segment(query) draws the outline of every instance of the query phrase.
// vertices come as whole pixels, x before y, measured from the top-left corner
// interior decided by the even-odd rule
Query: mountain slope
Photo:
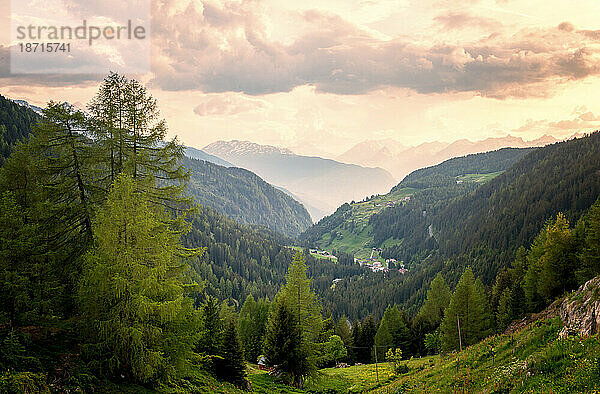
[[[185,155],[190,158],[198,160],[202,160],[222,166],[227,167],[233,167],[234,165],[220,158],[202,151],[202,150],[191,147],[185,146]]]
[[[0,166],[4,159],[10,155],[15,144],[25,139],[31,132],[32,125],[41,117],[38,114],[29,108],[12,101],[0,95]]]
[[[301,204],[285,193],[275,188],[250,171],[234,167],[227,168],[210,162],[186,157],[183,162],[184,166],[191,171],[189,186],[189,191],[198,203],[214,209],[239,223],[264,226],[290,237],[294,237],[310,226],[312,222],[309,214]]]
[[[490,138],[479,141],[471,141],[463,139],[452,142],[434,142],[424,143],[414,147],[404,146],[395,140],[375,140],[363,141],[338,157],[342,162],[353,163],[368,166],[379,166],[391,172],[397,179],[401,179],[415,169],[435,165],[451,158],[470,154],[486,152],[508,147],[521,148],[542,146],[557,142],[557,138],[547,135],[531,141],[524,141],[521,137],[508,136],[499,138]]]
[[[416,222],[425,222],[423,211],[431,213],[435,206],[443,206],[446,201],[473,191],[481,184],[496,176],[525,155],[530,150],[506,148],[501,150],[451,159],[439,165],[415,171],[392,189],[390,193],[355,203],[343,205],[332,215],[323,219],[300,236],[301,241],[308,245],[328,249],[334,248],[363,257],[369,255],[372,247],[384,247],[402,241],[401,233],[412,229]],[[392,235],[387,230],[388,222],[371,223],[373,215],[393,210],[399,212],[403,218],[401,224],[407,227],[396,226]]]
[[[321,217],[321,212],[333,212],[337,206],[347,201],[363,198],[368,195],[388,192],[395,182],[391,175],[385,170],[378,168],[367,168],[356,165],[340,163],[329,159],[296,155],[289,150],[242,141],[218,141],[202,149],[207,153],[217,156],[238,166],[252,171],[271,184],[285,188],[295,195],[308,207],[316,207],[310,212],[314,220]]]

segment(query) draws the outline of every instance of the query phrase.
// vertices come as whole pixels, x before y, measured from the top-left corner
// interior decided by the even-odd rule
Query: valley
[[[291,151],[245,142],[217,143],[205,151],[164,140],[160,122],[140,137],[136,128],[115,128],[101,118],[112,108],[102,98],[115,88],[134,101],[133,90],[148,95],[136,82],[112,73],[107,76],[87,116],[68,104],[50,102],[40,115],[0,97],[2,142],[0,237],[0,333],[4,348],[0,353],[0,388],[7,391],[210,392],[376,392],[469,391],[473,392],[584,391],[597,389],[599,345],[594,320],[599,284],[600,196],[600,132],[536,148],[507,148],[452,158],[411,172],[387,192],[372,194],[357,201],[343,199],[335,211],[313,224],[310,212],[299,200],[317,187],[324,193],[344,184],[346,194],[360,183],[364,190],[393,181],[386,171],[295,155]],[[126,107],[130,118],[140,114]],[[138,341],[144,353],[129,344]],[[157,117],[150,108],[148,122]],[[263,178],[242,166],[253,167]],[[164,356],[147,359],[152,352]]]

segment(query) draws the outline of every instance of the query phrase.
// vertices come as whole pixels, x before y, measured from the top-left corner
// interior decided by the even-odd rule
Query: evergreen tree
[[[106,175],[103,179],[109,182],[119,173],[124,172],[132,176],[139,188],[147,191],[150,201],[176,211],[187,212],[191,207],[191,200],[183,195],[185,184],[189,178],[189,174],[182,165],[183,147],[176,139],[164,141],[167,129],[165,121],[161,119],[156,100],[148,93],[146,88],[135,80],[128,80],[119,74],[111,73],[103,81],[97,94],[88,106],[93,118],[88,123],[99,147],[100,161],[106,165]]]
[[[94,228],[96,245],[85,257],[85,265],[79,288],[80,305],[85,325],[86,344],[84,348],[92,364],[109,373],[143,383],[149,383],[172,378],[186,371],[187,361],[197,340],[198,318],[190,298],[186,297],[185,265],[179,257],[181,248],[178,233],[173,231],[165,224],[164,213],[152,207],[146,195],[136,191],[135,181],[127,175],[121,175],[116,178],[105,204],[98,212]]]
[[[239,324],[240,335],[244,350],[246,360],[250,362],[256,363],[258,358],[262,351],[267,325],[269,313],[269,305],[267,301],[259,299],[257,303],[252,295],[248,295],[240,311]]]
[[[298,349],[290,349],[289,360],[268,358],[271,363],[280,364],[280,369],[289,374],[296,386],[301,387],[304,377],[313,374],[316,370],[316,365],[318,357],[317,342],[322,329],[322,320],[320,312],[320,307],[317,301],[315,293],[310,289],[310,281],[307,277],[304,255],[299,251],[294,257],[288,271],[285,285],[275,299],[275,304],[287,304],[287,309],[278,307],[278,312],[271,318],[288,318],[284,313],[291,312],[294,324],[298,327],[295,334],[299,337],[294,340],[290,340],[289,344],[296,344]],[[272,332],[279,326],[272,321],[269,325],[270,332],[267,336],[268,340],[266,346],[268,354],[277,355],[277,351],[269,347],[281,342],[272,335],[280,335],[280,332]]]
[[[245,387],[247,382],[245,378],[246,372],[243,349],[238,330],[238,324],[234,313],[226,318],[223,334],[221,357],[217,363],[216,373],[219,378],[229,381],[240,387]]]
[[[471,345],[486,337],[491,332],[491,315],[482,284],[480,280],[476,281],[470,268],[467,268],[461,277],[452,296],[441,325],[442,349],[447,351],[459,349],[458,319],[460,319],[460,336],[463,347]]]
[[[277,297],[274,302],[273,310],[270,315],[265,344],[265,354],[269,363],[287,375],[289,382],[299,385],[302,380],[302,376],[309,374],[310,368],[308,362],[309,354],[306,353],[307,349],[302,342],[302,332],[296,316],[291,306],[280,297]]]
[[[388,307],[384,313],[383,317],[379,325],[375,338],[375,344],[378,348],[378,352],[385,355],[389,349],[394,349],[398,348],[402,349],[403,353],[407,355],[410,344],[410,331],[406,326],[397,305],[392,306],[394,307]]]
[[[211,359],[215,359],[222,353],[223,337],[222,339],[223,327],[223,323],[217,300],[213,297],[207,297],[207,298],[202,308],[202,329],[198,343],[196,347],[196,351],[208,355]]]
[[[358,362],[365,363],[370,363],[372,359],[373,348],[375,336],[377,332],[378,327],[372,315],[369,315],[365,318],[364,318],[360,325],[360,329],[358,332],[359,336],[357,341],[355,341],[356,351],[356,357]]]
[[[600,274],[600,198],[589,210],[587,215],[581,220],[582,224],[581,224],[584,240],[583,245],[583,249],[580,255],[581,265],[577,273],[579,283],[583,283],[588,280]]]
[[[451,293],[449,287],[440,273],[438,273],[431,283],[427,292],[427,296],[425,301],[419,312],[420,317],[426,321],[430,327],[434,330],[440,325],[443,318],[445,309],[448,307],[450,301]]]
[[[575,238],[564,215],[558,214],[555,221],[547,224],[535,239],[528,253],[528,266],[523,285],[528,305],[530,311],[537,311],[552,302],[556,296],[576,285],[575,274],[577,263]]]

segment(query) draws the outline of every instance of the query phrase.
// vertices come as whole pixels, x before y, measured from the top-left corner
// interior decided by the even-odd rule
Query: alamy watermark
[[[90,2],[86,0],[45,0],[43,10],[39,10],[39,2],[34,0],[11,0],[11,30],[10,61],[12,73],[52,73],[103,74],[110,70],[132,73],[141,73],[150,71],[150,0],[117,1],[107,0],[100,2]]]

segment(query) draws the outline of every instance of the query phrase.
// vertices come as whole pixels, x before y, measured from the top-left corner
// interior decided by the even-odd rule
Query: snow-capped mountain
[[[242,155],[246,154],[261,155],[279,154],[284,155],[295,155],[290,149],[267,145],[262,145],[247,141],[232,140],[230,141],[217,141],[203,148],[204,151],[211,154],[225,159],[229,155]]]
[[[357,201],[374,194],[386,193],[397,182],[387,171],[381,168],[369,168],[353,164],[348,164],[329,159],[297,155],[288,149],[265,145],[261,145],[246,141],[219,141],[202,148],[204,152],[216,156],[229,162],[236,166],[247,169],[255,173],[268,182],[279,187],[287,190],[301,201],[310,213],[315,222],[325,215],[331,213],[344,202]]]
[[[33,105],[29,104],[27,101],[18,99],[14,100],[14,99],[10,101],[12,101],[17,104],[24,107],[28,108],[32,110],[40,115],[42,115],[43,108]]]

